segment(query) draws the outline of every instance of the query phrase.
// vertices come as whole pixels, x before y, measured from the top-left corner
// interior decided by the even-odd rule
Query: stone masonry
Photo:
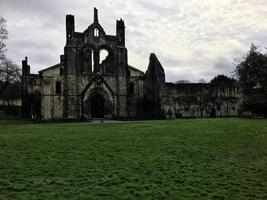
[[[66,44],[64,48],[64,55],[60,55],[60,63],[40,71],[39,74],[31,74],[27,57],[22,62],[22,117],[29,117],[34,114],[44,120],[72,120],[83,119],[88,120],[94,118],[162,118],[197,117],[213,117],[218,116],[223,117],[234,116],[238,116],[238,103],[240,98],[237,82],[222,76],[210,83],[204,84],[180,84],[166,83],[164,69],[154,53],[150,55],[150,61],[146,73],[128,64],[127,49],[125,46],[125,25],[122,19],[116,21],[116,35],[107,35],[98,20],[98,11],[95,7],[94,12],[94,22],[83,32],[76,32],[74,15],[66,15]]]

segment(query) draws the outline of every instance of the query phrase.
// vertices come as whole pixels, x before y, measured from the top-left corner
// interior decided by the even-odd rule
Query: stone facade
[[[164,69],[158,60],[155,54],[151,54],[148,69],[145,73],[136,68],[129,65],[127,57],[127,50],[125,46],[125,27],[123,19],[116,21],[116,35],[107,35],[98,20],[98,11],[94,8],[94,22],[82,33],[75,31],[74,15],[66,15],[66,44],[64,50],[64,55],[60,55],[60,63],[40,71],[38,75],[30,74],[30,69],[27,58],[22,61],[22,115],[27,118],[33,114],[40,116],[42,120],[58,120],[102,118],[167,118],[190,117],[227,116],[237,116],[239,95],[237,82],[228,80],[221,80],[206,84],[180,84],[166,83]]]

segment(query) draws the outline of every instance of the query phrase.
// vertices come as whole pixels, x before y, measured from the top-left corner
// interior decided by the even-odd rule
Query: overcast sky
[[[115,35],[116,19],[124,18],[126,25],[126,43],[128,50],[129,64],[134,66],[144,71],[147,69],[150,53],[155,52],[165,70],[167,81],[174,81],[184,79],[195,82],[202,78],[208,81],[216,75],[221,74],[232,75],[234,68],[234,58],[239,58],[248,51],[251,42],[261,46],[267,46],[267,0],[105,0],[101,1],[91,0],[0,0],[0,15],[7,19],[7,24],[9,32],[8,47],[8,57],[20,65],[22,59],[27,55],[33,74],[42,69],[58,63],[60,54],[62,54],[65,43],[65,14],[75,14],[76,31],[83,32],[93,21],[93,8],[97,7],[99,11],[99,20],[107,34]]]

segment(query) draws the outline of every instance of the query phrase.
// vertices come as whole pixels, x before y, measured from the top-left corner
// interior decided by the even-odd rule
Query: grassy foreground
[[[5,121],[0,122],[0,200],[5,199],[228,199],[267,199],[267,120],[231,119],[202,119],[197,120],[188,120],[114,124],[17,124]]]

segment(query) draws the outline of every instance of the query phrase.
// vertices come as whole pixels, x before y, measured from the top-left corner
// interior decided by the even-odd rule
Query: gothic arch
[[[113,92],[106,82],[101,76],[97,75],[92,81],[90,81],[81,94],[82,100],[81,104],[82,106],[82,114],[83,118],[88,119],[92,118],[93,117],[108,118],[112,118],[114,116],[115,112],[115,97]],[[103,112],[103,116],[101,117],[101,114],[99,114]],[[97,105],[97,108],[93,107]],[[95,99],[98,98],[97,100]]]
[[[100,57],[99,67],[99,71],[104,74],[112,74],[110,73],[114,72],[114,55],[115,55],[114,51],[110,45],[106,44],[102,44],[98,46],[98,50]]]
[[[110,96],[110,97],[114,98],[114,93],[110,86],[108,84],[101,75],[97,74],[86,86],[84,90],[82,91],[81,96],[83,97],[87,91],[91,88],[98,87],[102,87],[104,86],[108,92]]]
[[[79,57],[78,55],[79,62],[78,66],[79,70],[77,70],[81,73],[88,73],[93,72],[93,70],[95,66],[95,62],[94,58],[95,52],[97,52],[98,51],[95,45],[90,43],[85,43],[79,50]]]
[[[105,36],[106,34],[102,26],[98,23],[92,23],[94,24],[90,25],[86,31],[88,35],[89,34],[94,35],[94,30],[97,29],[98,29],[99,33],[99,36]]]

